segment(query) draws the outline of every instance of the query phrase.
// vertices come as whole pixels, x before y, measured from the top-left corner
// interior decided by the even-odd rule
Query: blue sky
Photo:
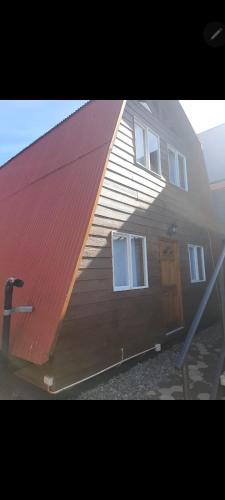
[[[82,105],[88,101],[74,100],[0,100],[0,167],[9,159],[50,129]],[[197,134],[203,131],[225,122],[225,100],[182,100],[181,103]]]
[[[9,159],[46,132],[82,105],[88,101],[74,100],[0,100],[0,167]]]

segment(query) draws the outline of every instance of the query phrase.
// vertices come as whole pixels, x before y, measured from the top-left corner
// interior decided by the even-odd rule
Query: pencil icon
[[[223,30],[223,28],[218,29],[212,36],[211,35],[210,41],[215,39],[215,38],[219,36],[219,35]]]

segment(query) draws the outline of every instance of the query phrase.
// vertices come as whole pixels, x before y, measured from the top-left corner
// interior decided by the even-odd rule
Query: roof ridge
[[[210,185],[214,184],[218,184],[222,182],[225,182],[225,178],[220,178],[220,179],[212,181],[209,182]]]
[[[0,166],[0,173],[2,169],[9,165],[8,164],[16,158],[25,151],[31,147],[47,135],[60,126],[65,122],[71,118],[77,113],[84,109],[85,108],[90,104],[94,102],[94,100],[89,100],[88,102],[81,106],[69,115],[47,131],[32,142],[27,146],[17,153],[4,163]]]
[[[198,132],[198,136],[202,136],[201,135],[211,131],[222,126],[225,126],[225,122],[220,124],[205,130],[199,133]]]

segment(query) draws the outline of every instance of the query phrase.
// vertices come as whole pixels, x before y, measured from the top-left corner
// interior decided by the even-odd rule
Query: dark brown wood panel
[[[191,284],[187,245],[192,243],[204,246],[207,279],[213,270],[212,254],[210,250],[208,229],[211,225],[211,209],[209,204],[207,179],[198,143],[189,129],[184,134],[185,124],[177,124],[177,114],[172,112],[172,105],[167,101],[158,101],[163,110],[159,114],[149,113],[136,101],[128,101],[109,160],[102,190],[76,282],[55,351],[54,363],[58,386],[84,378],[126,358],[153,347],[155,343],[163,342],[167,331],[183,322],[187,329],[207,284]],[[149,289],[121,292],[114,292],[112,280],[112,260],[111,239],[112,231],[118,231],[145,236],[147,240],[147,256],[149,279]],[[162,178],[137,165],[135,159],[134,126],[134,116],[160,135]],[[169,183],[168,160],[168,144],[172,145],[187,157],[189,191],[185,192]],[[168,270],[168,264],[163,263],[159,250],[159,241],[168,240],[168,229],[173,222],[177,225],[176,244],[170,238],[170,246],[180,249],[180,259],[176,253],[174,272]],[[213,295],[205,319],[208,323],[218,316],[217,296]],[[163,301],[162,287],[170,286],[170,299]],[[167,283],[161,280],[162,275],[166,277]],[[183,319],[182,314],[181,301],[183,305]]]

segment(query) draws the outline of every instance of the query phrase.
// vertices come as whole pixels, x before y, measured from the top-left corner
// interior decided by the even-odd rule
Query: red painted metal
[[[210,184],[210,189],[214,191],[216,190],[220,190],[225,188],[225,182],[224,180],[222,181],[218,181],[214,183]]]
[[[13,305],[34,305],[34,313],[12,315],[10,342],[10,353],[17,357],[41,365],[48,361],[62,312],[88,227],[101,180],[107,155],[122,107],[123,101],[93,101],[66,120],[9,162],[0,171],[0,304],[3,304],[3,293],[6,280],[11,276],[19,277],[26,283],[23,289],[14,290]]]

